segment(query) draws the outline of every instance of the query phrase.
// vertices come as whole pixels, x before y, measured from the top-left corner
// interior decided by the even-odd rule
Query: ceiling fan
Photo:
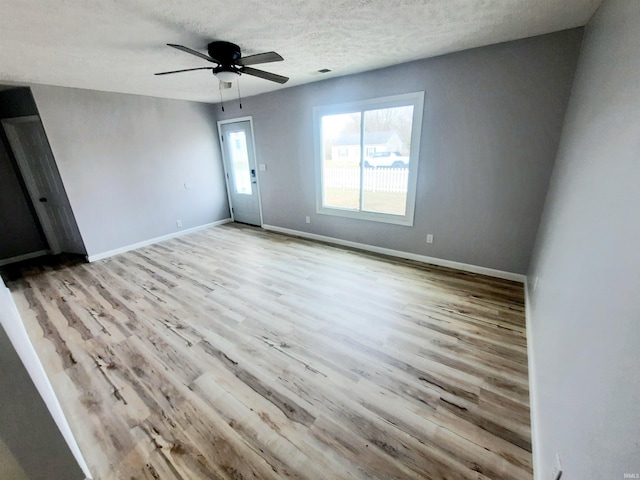
[[[290,78],[283,76],[253,68],[249,65],[274,62],[285,60],[276,52],[267,52],[245,57],[241,57],[241,50],[238,45],[224,41],[215,41],[208,44],[207,48],[208,56],[202,53],[187,47],[181,45],[171,44],[166,45],[201,58],[217,65],[209,67],[200,67],[156,73],[155,75],[164,75],[199,70],[212,70],[212,73],[222,82],[228,83],[235,79],[242,74],[246,74],[282,84],[286,83]]]

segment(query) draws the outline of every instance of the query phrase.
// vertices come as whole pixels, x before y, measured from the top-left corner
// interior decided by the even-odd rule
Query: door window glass
[[[252,195],[252,190],[251,175],[249,163],[249,159],[245,132],[240,131],[229,132],[227,137],[228,141],[231,164],[232,164],[233,180],[234,191],[238,194]]]

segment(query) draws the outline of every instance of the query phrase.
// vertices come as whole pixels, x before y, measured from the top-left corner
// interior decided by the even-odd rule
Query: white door
[[[85,254],[85,250],[67,197],[61,180],[45,133],[39,116],[31,116],[2,120],[2,124],[17,162],[26,186],[47,239],[51,252],[55,254],[62,252]]]
[[[222,122],[218,124],[227,180],[227,185],[232,211],[232,218],[238,222],[261,226],[261,212],[258,186],[251,120],[247,119],[240,121]]]

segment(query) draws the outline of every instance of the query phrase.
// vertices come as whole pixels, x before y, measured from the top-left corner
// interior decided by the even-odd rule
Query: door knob
[[[47,198],[45,197],[41,197],[40,199],[39,197],[39,202],[45,203],[47,202]]]

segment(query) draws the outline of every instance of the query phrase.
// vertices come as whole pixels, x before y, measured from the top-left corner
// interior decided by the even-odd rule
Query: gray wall
[[[328,80],[245,99],[241,111],[236,100],[224,102],[226,113],[218,112],[219,119],[253,115],[258,162],[267,164],[267,171],[260,173],[264,220],[267,224],[511,272],[526,274],[555,155],[583,31],[579,29],[457,53],[357,75]],[[312,108],[318,106],[422,90],[426,92],[415,219],[413,228],[315,214]],[[425,239],[427,232],[435,235],[434,243],[427,246]],[[311,216],[311,224],[305,224],[305,215]]]
[[[629,0],[606,0],[587,28],[557,158],[529,276],[530,314],[530,351],[535,365],[532,373],[534,418],[538,434],[539,479],[551,479],[551,470],[558,452],[564,467],[563,479],[622,479],[625,473],[640,474],[640,304],[638,297],[640,290],[640,98],[640,2]]]
[[[176,220],[182,220],[184,230],[230,217],[229,212],[213,107],[207,104],[59,87],[35,85],[32,91],[88,254],[95,255],[161,236],[177,232]]]
[[[85,476],[76,462],[67,445],[7,336],[4,330],[0,325],[0,479],[22,480],[81,479]]]
[[[10,157],[7,140],[4,131],[0,127],[0,261],[22,255],[44,250],[48,248],[26,190],[19,175],[17,166]],[[38,114],[28,88],[0,91],[0,119]]]

